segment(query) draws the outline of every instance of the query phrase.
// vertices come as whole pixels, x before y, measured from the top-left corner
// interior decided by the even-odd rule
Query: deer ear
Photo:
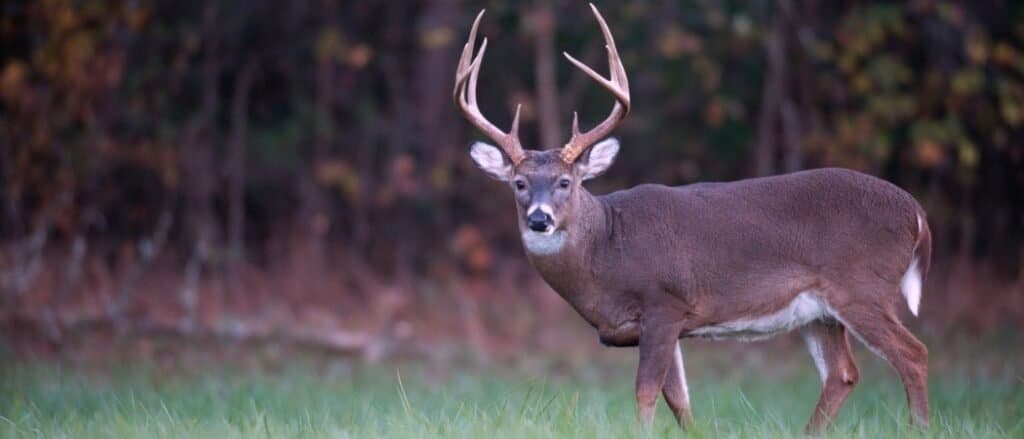
[[[619,151],[619,141],[614,138],[609,138],[592,146],[576,164],[580,176],[582,180],[586,180],[594,178],[605,172],[612,164]]]
[[[498,148],[492,145],[481,142],[477,142],[471,145],[470,152],[471,157],[477,166],[486,173],[497,180],[504,181],[510,180],[512,173],[512,164]]]

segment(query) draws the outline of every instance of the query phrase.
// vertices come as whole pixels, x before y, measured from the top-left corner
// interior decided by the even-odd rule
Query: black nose
[[[538,209],[528,215],[527,220],[527,225],[529,229],[540,232],[547,231],[552,222],[551,217],[542,211]]]

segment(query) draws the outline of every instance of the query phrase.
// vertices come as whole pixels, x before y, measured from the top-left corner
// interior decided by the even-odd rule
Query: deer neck
[[[576,210],[573,214],[573,221],[555,233],[544,237],[533,235],[526,228],[522,229],[524,244],[530,262],[549,285],[589,321],[593,323],[599,316],[593,314],[598,313],[599,302],[592,265],[593,257],[601,242],[608,239],[611,221],[608,206],[599,199],[581,187],[579,191]]]

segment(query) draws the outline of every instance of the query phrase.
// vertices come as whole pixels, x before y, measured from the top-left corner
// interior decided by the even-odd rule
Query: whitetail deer
[[[575,115],[570,141],[558,150],[525,150],[518,137],[519,109],[507,134],[486,119],[478,108],[476,88],[487,39],[474,57],[476,33],[483,11],[477,16],[458,64],[453,98],[466,117],[501,148],[476,142],[469,151],[476,164],[490,176],[510,184],[516,201],[520,231],[528,259],[548,284],[594,327],[605,345],[639,347],[636,395],[641,426],[650,427],[659,393],[663,394],[680,425],[693,421],[679,340],[688,337],[757,339],[800,328],[824,385],[806,430],[814,434],[826,428],[858,381],[858,370],[848,342],[848,331],[894,367],[903,381],[913,421],[922,426],[928,425],[927,349],[899,322],[898,309],[904,305],[917,315],[923,281],[929,266],[931,242],[924,211],[911,195],[884,180],[845,169],[821,169],[727,183],[702,183],[679,187],[643,185],[601,196],[592,195],[580,184],[608,170],[619,149],[619,141],[606,137],[631,109],[627,76],[606,22],[591,4],[606,41],[611,79],[606,79],[566,53],[567,58],[614,95],[616,101],[609,117],[590,131],[581,132]]]

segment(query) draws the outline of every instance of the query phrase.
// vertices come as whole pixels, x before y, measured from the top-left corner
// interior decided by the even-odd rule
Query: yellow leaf
[[[317,164],[315,168],[315,172],[318,182],[325,185],[334,187],[341,191],[349,200],[355,200],[359,195],[361,187],[359,176],[348,163],[342,160],[324,160]]]
[[[434,166],[429,175],[431,184],[435,190],[443,191],[447,191],[450,187],[452,183],[451,173],[445,166]]]
[[[1016,65],[1021,59],[1019,53],[1009,44],[1005,42],[1001,42],[995,45],[993,52],[993,60],[999,64],[1012,67]]]
[[[658,39],[658,45],[660,53],[667,58],[676,58],[683,54],[692,54],[700,51],[702,44],[702,40],[697,36],[689,33],[677,27],[673,26],[664,31]]]
[[[703,87],[705,91],[713,91],[717,89],[721,79],[721,73],[719,65],[706,56],[698,55],[693,59],[693,70],[701,77]]]
[[[967,54],[967,58],[974,64],[983,64],[988,60],[989,52],[989,47],[987,38],[981,31],[972,32],[965,40],[965,53]]]
[[[420,43],[423,48],[430,50],[441,48],[451,43],[454,38],[454,31],[449,27],[443,26],[424,30],[420,35]]]
[[[969,168],[974,168],[978,165],[980,158],[977,148],[972,142],[965,142],[960,145],[958,152],[959,162],[962,166]]]
[[[149,11],[142,8],[135,8],[127,15],[126,20],[130,29],[137,32],[142,30],[142,29],[147,23],[149,19]]]
[[[373,56],[373,49],[368,45],[364,43],[359,43],[347,52],[345,59],[346,64],[356,69],[361,69],[367,65],[371,60]]]
[[[722,124],[726,116],[725,106],[720,99],[712,99],[705,108],[704,117],[705,121],[709,126],[716,127]]]
[[[944,154],[942,146],[938,143],[928,139],[924,139],[917,142],[915,146],[915,159],[922,167],[935,167],[942,161]]]
[[[343,52],[344,41],[343,37],[338,29],[334,27],[327,27],[320,33],[315,46],[315,55],[318,60],[323,61],[337,59],[339,54]]]
[[[969,95],[978,91],[984,84],[984,74],[976,68],[969,68],[956,72],[951,80],[951,87],[955,93],[962,95]]]
[[[1019,107],[1008,100],[1003,100],[1001,107],[1001,115],[1008,125],[1015,127],[1021,124],[1022,116],[1020,107]]]
[[[843,73],[852,74],[857,67],[859,58],[856,54],[850,51],[846,51],[840,56],[838,64],[839,68]]]
[[[68,39],[64,48],[67,56],[70,68],[76,68],[95,54],[96,44],[94,36],[91,32],[83,30],[74,33]]]
[[[15,59],[8,62],[0,75],[0,95],[8,99],[17,94],[25,80],[27,73],[27,68],[24,62]]]
[[[860,94],[866,94],[870,91],[872,86],[872,82],[869,75],[863,72],[855,75],[852,82],[854,91]]]
[[[830,61],[835,57],[835,53],[834,49],[830,43],[824,41],[820,41],[813,45],[812,52],[815,57],[820,60],[825,61]]]

